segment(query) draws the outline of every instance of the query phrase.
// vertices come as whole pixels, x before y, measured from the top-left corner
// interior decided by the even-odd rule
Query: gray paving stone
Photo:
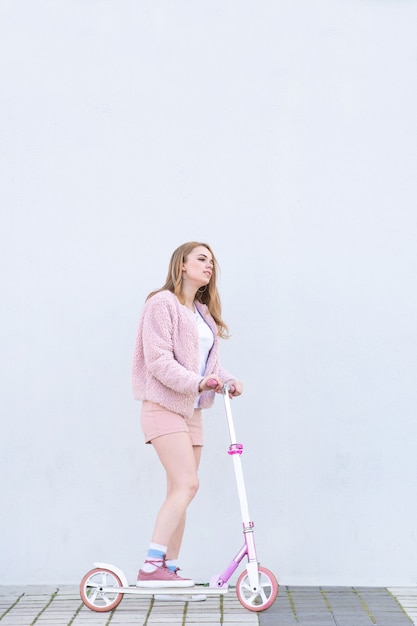
[[[397,589],[390,591],[384,588],[314,587],[281,587],[276,603],[266,611],[258,613],[247,611],[239,602],[234,589],[224,596],[211,596],[204,602],[196,603],[152,601],[151,596],[140,596],[126,595],[113,613],[98,613],[90,610],[81,603],[77,586],[56,587],[39,585],[28,587],[0,587],[0,626],[99,626],[143,626],[145,622],[149,626],[212,626],[217,625],[234,626],[410,626],[415,623],[400,604],[405,603],[410,614],[417,606],[417,592],[415,588],[403,590]]]
[[[280,593],[274,605],[268,610],[259,614],[261,626],[286,626],[286,621],[289,625],[306,626],[409,626],[413,623],[407,616],[394,596],[386,588],[367,588],[329,587],[317,588],[295,587],[286,588],[281,586]],[[292,616],[288,613],[291,608]]]

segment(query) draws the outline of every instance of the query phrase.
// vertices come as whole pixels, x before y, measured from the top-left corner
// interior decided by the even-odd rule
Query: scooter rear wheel
[[[275,602],[279,589],[278,583],[273,573],[264,567],[258,566],[258,590],[254,592],[251,586],[247,571],[242,572],[236,584],[236,593],[241,604],[248,610],[257,612],[266,610]]]
[[[95,568],[87,573],[83,578],[80,584],[80,595],[83,602],[89,609],[98,612],[107,612],[112,610],[118,606],[123,597],[123,593],[119,593],[117,589],[123,586],[119,577],[113,572],[107,569],[101,568]],[[104,591],[104,588],[114,587],[114,591]]]

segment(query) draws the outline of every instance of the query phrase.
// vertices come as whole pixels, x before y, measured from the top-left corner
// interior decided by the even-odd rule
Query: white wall
[[[417,4],[408,0],[157,1],[117,0],[12,0],[0,4],[1,86],[1,388],[1,584],[78,582],[95,560],[114,561],[133,579],[144,554],[163,489],[163,478],[149,446],[144,447],[138,421],[139,406],[131,399],[130,366],[137,321],[146,294],[163,283],[171,250],[190,238],[210,242],[220,260],[224,314],[234,335],[223,347],[223,363],[246,382],[245,396],[233,402],[238,434],[247,447],[243,461],[260,560],[284,584],[415,585],[417,572],[415,475],[417,470],[416,442],[416,109]],[[207,414],[201,491],[191,509],[182,559],[183,570],[201,580],[221,569],[241,546],[241,524],[221,402]]]

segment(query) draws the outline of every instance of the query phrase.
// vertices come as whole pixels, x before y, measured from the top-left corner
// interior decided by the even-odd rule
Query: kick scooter
[[[197,585],[193,587],[145,588],[129,585],[124,572],[112,564],[96,563],[94,568],[85,574],[80,585],[80,593],[82,601],[89,609],[99,612],[111,611],[117,607],[125,594],[142,595],[158,595],[162,594],[196,596],[226,594],[229,590],[228,581],[236,570],[243,559],[247,557],[246,569],[239,576],[236,586],[236,594],[242,606],[251,611],[259,612],[267,609],[275,602],[279,588],[276,578],[272,572],[258,564],[254,538],[254,524],[250,518],[241,460],[244,445],[237,443],[231,410],[229,394],[230,386],[226,383],[222,389],[230,439],[228,453],[233,459],[243,526],[244,544],[225,569],[221,573],[211,577],[209,586]]]

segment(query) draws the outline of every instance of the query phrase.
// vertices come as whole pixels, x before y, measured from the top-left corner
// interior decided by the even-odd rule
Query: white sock
[[[178,567],[178,560],[176,559],[169,559],[165,561],[167,566],[171,571],[175,572]]]
[[[147,556],[147,560],[152,560],[156,564],[145,562],[142,568],[142,570],[149,573],[155,571],[159,564],[159,561],[162,566],[167,549],[167,547],[162,545],[150,542],[148,551]]]

